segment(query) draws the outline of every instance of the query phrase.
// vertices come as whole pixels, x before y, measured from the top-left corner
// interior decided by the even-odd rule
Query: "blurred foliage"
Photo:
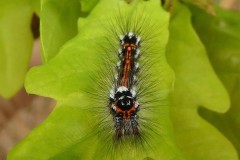
[[[214,127],[199,116],[198,111],[199,105],[211,110],[222,113],[226,112],[229,106],[229,98],[224,88],[216,76],[210,64],[204,47],[193,28],[191,24],[191,14],[187,8],[183,5],[175,4],[170,23],[170,36],[166,53],[170,64],[173,68],[176,76],[175,87],[172,98],[171,115],[172,120],[175,130],[176,139],[182,150],[188,159],[201,160],[203,159],[208,160],[218,159],[219,160],[227,160],[225,159],[237,160],[236,152],[231,143]]]
[[[187,3],[193,4],[205,10],[210,14],[215,15],[215,11],[214,9],[212,0],[182,0]]]
[[[231,100],[231,108],[225,114],[215,113],[211,112],[207,110],[201,110],[200,114],[206,119],[213,124],[230,140],[237,150],[239,155],[240,151],[240,98],[240,34],[240,17],[238,12],[230,11],[226,11],[222,9],[217,7],[216,9],[217,16],[208,15],[204,12],[192,6],[191,8],[193,15],[192,19],[194,27],[199,35],[207,50],[209,58],[218,76],[224,85],[227,90]]]
[[[15,0],[10,1],[2,0],[0,2],[0,78],[0,95],[6,98],[10,98],[22,87],[25,76],[27,70],[29,65],[29,61],[31,54],[32,50],[33,38],[31,31],[31,22],[32,16],[34,12],[39,13],[40,0],[21,0],[23,1]]]

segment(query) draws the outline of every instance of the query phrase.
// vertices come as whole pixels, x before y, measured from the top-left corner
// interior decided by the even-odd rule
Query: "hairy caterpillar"
[[[120,48],[118,51],[118,55],[120,60],[117,64],[117,73],[114,80],[113,84],[113,88],[110,92],[110,98],[109,107],[112,114],[114,118],[116,137],[120,137],[123,135],[128,135],[132,134],[137,135],[139,134],[138,127],[138,118],[137,113],[139,110],[139,104],[138,104],[135,86],[137,82],[137,73],[139,70],[139,65],[137,62],[140,56],[140,37],[131,32],[129,32],[124,35],[120,35]]]
[[[107,15],[103,16],[104,22],[100,22],[100,26],[104,28],[105,32],[101,34],[101,42],[96,42],[98,47],[94,48],[97,52],[99,61],[95,66],[96,74],[90,76],[92,80],[91,86],[89,86],[90,90],[91,104],[89,110],[94,113],[95,125],[93,125],[94,134],[98,135],[98,140],[100,144],[105,144],[96,152],[103,154],[106,150],[110,159],[114,156],[130,150],[134,150],[135,154],[142,154],[146,155],[153,150],[158,147],[158,143],[161,141],[161,130],[162,126],[159,120],[162,113],[161,108],[166,106],[165,98],[169,92],[166,88],[166,83],[162,79],[164,74],[159,68],[164,67],[165,59],[162,55],[163,49],[165,42],[160,39],[161,35],[165,40],[166,36],[161,29],[166,27],[161,25],[150,17],[159,11],[151,11],[146,5],[148,1],[134,1],[128,4],[122,1],[116,10],[115,8],[115,14],[111,16]],[[161,6],[160,0],[152,2],[157,4],[156,8]],[[124,10],[121,9],[124,5]]]

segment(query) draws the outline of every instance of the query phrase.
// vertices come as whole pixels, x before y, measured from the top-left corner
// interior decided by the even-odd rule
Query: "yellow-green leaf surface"
[[[60,0],[62,1],[56,0],[42,0],[41,3],[41,20],[40,29],[42,48],[42,58],[44,62],[48,62],[51,59],[59,52],[61,47],[70,39],[77,35],[77,20],[80,15],[81,11],[81,8],[79,0]]]
[[[210,59],[217,74],[221,80],[228,91],[231,99],[231,107],[229,111],[225,114],[221,114],[207,110],[201,110],[201,115],[218,128],[234,145],[240,156],[240,90],[240,27],[240,13],[238,12],[229,11],[218,8],[216,8],[217,16],[211,16],[196,8],[192,8],[193,13],[194,17],[193,19],[193,23],[201,39],[205,45]],[[201,21],[203,23],[198,23]]]
[[[22,1],[15,0],[9,1],[5,0],[1,0],[0,5],[0,78],[0,95],[6,98],[10,98],[12,96],[22,87],[26,72],[28,68],[30,55],[31,54],[33,38],[31,31],[31,20],[33,12],[38,8],[37,5],[38,0],[33,1],[31,0],[20,0]]]
[[[99,0],[79,0],[81,5],[81,11],[86,13],[87,12],[91,11],[96,4]]]
[[[89,85],[92,86],[99,82],[99,79],[90,80],[92,74],[98,74],[96,66],[100,68],[101,64],[98,60],[103,54],[99,52],[100,44],[104,45],[105,38],[108,28],[112,28],[117,23],[111,23],[111,19],[115,19],[120,10],[124,13],[133,13],[137,15],[141,15],[150,14],[148,21],[153,23],[159,27],[160,35],[154,38],[153,49],[157,63],[151,66],[149,70],[155,73],[157,80],[162,83],[157,82],[155,88],[162,93],[167,104],[168,93],[172,91],[174,76],[172,71],[167,63],[164,53],[168,38],[168,27],[169,15],[161,8],[160,1],[156,0],[145,1],[143,0],[134,1],[129,4],[124,1],[112,0],[101,0],[95,7],[87,17],[79,19],[79,32],[77,36],[69,41],[63,46],[58,54],[47,63],[38,67],[32,68],[28,74],[25,85],[27,92],[57,99],[58,103],[51,115],[38,127],[9,153],[8,160],[45,160],[49,159],[54,160],[73,160],[80,159],[89,160],[93,159],[126,160],[128,159],[133,160],[151,159],[160,160],[184,160],[184,159],[175,142],[173,130],[170,119],[168,105],[163,105],[158,102],[153,103],[159,108],[151,114],[155,121],[148,125],[161,124],[157,129],[148,131],[156,133],[144,142],[148,144],[154,148],[147,147],[143,149],[139,146],[129,144],[127,141],[123,141],[123,148],[116,148],[111,142],[102,140],[96,135],[94,125],[100,120],[96,118],[94,106],[86,109],[94,101],[85,90]],[[109,54],[117,54],[117,48],[115,52],[109,52]],[[110,146],[109,150],[103,149],[107,147]],[[106,86],[102,86],[103,91]]]
[[[201,117],[198,112],[200,106],[219,113],[225,113],[230,106],[229,99],[226,91],[214,72],[207,57],[205,49],[203,45],[194,30],[191,24],[191,15],[188,8],[182,5],[176,4],[170,24],[170,36],[166,54],[168,60],[175,72],[176,77],[175,86],[175,90],[172,97],[171,117],[173,122],[177,141],[188,160],[236,160],[238,159],[236,151],[228,139],[216,128]]]

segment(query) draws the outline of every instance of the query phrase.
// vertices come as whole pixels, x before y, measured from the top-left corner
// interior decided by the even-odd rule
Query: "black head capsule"
[[[140,43],[141,39],[140,36],[137,35],[131,32],[128,33],[120,36],[120,44],[121,48],[118,50],[118,54],[120,59],[124,58],[126,53],[129,49],[130,48],[131,48],[133,55],[134,59],[138,59],[140,55],[140,49],[139,51]]]
[[[140,45],[140,40],[141,38],[135,34],[134,34],[131,32],[128,33],[124,35],[121,35],[120,38],[120,45],[125,46],[125,44],[128,44],[136,47],[133,48],[138,48]]]

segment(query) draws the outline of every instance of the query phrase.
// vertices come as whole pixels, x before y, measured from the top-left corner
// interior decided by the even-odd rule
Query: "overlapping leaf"
[[[6,98],[10,98],[22,87],[26,72],[28,68],[31,51],[32,47],[33,37],[31,31],[31,26],[30,28],[31,22],[32,14],[39,6],[38,0],[34,0],[35,2],[28,0],[17,1],[19,0],[8,1],[4,0],[0,2],[0,78],[0,95]]]
[[[60,0],[62,1],[56,0],[42,0],[41,3],[41,9],[42,7],[41,16],[41,33],[42,52],[42,58],[44,62],[47,62],[57,54],[65,42],[74,37],[77,33],[77,20],[81,12],[81,7],[79,1],[80,0]]]
[[[240,105],[239,101],[240,97],[240,47],[240,13],[216,8],[217,16],[211,16],[195,8],[191,8],[194,15],[193,23],[201,39],[205,45],[210,59],[217,74],[221,80],[228,91],[231,99],[231,108],[227,113],[223,114],[216,113],[206,110],[201,110],[201,115],[213,124],[233,143],[239,154],[240,152],[240,118]]]
[[[229,98],[227,93],[215,74],[208,60],[205,49],[195,32],[191,24],[191,15],[188,9],[181,5],[176,5],[175,11],[173,14],[170,24],[170,37],[167,49],[167,55],[169,62],[173,68],[176,75],[175,90],[173,94],[173,105],[171,109],[172,119],[175,128],[177,141],[188,159],[201,160],[227,160],[225,159],[237,160],[237,153],[233,146],[223,134],[218,131],[215,127],[199,116],[198,111],[199,107],[201,106],[210,110],[221,113],[225,113],[229,107]]]
[[[91,11],[96,4],[99,0],[79,0],[81,5],[81,11],[85,13]]]

